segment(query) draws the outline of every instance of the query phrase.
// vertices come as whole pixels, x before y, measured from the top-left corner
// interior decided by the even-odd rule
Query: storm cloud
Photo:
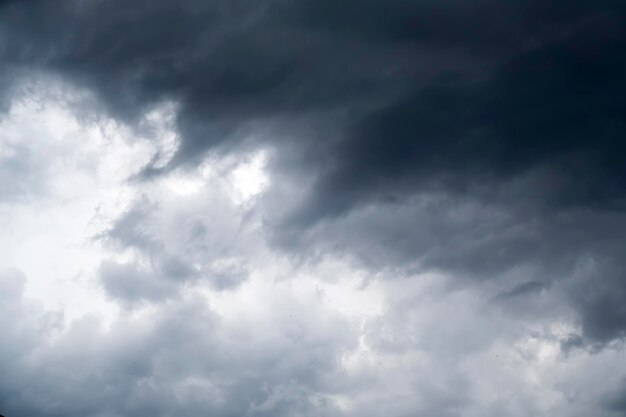
[[[626,6],[622,1],[368,0],[136,0],[3,0],[0,7],[0,224],[6,231],[0,241],[0,322],[0,411],[9,416],[276,416],[432,416],[623,415],[624,373],[621,358],[626,331],[626,169],[621,157],[626,150]]]

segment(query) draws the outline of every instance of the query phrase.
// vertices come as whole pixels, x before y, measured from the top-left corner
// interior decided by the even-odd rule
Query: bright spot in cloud
[[[240,164],[234,169],[230,176],[233,188],[233,197],[236,202],[241,204],[249,200],[262,192],[269,184],[269,178],[266,173],[265,168],[267,161],[267,156],[265,152],[259,151],[251,156],[247,161]]]
[[[172,192],[181,196],[189,196],[196,193],[201,190],[205,183],[204,178],[195,177],[190,175],[176,174],[172,174],[164,179],[163,182],[167,189]]]

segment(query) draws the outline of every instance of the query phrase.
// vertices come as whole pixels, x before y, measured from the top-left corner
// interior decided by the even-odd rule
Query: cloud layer
[[[306,0],[224,1],[0,0],[0,226],[0,300],[0,411],[9,417],[32,416],[348,416],[616,416],[624,414],[623,342],[626,335],[626,213],[626,171],[622,162],[626,107],[625,4],[611,0],[556,1]]]

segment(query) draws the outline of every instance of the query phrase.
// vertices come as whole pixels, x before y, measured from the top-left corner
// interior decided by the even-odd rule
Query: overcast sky
[[[626,417],[626,2],[615,0],[0,0],[0,415],[14,417]]]

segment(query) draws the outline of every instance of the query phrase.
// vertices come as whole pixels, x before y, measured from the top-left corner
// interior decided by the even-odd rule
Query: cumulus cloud
[[[286,320],[286,312],[267,311],[251,323],[246,320],[226,321],[214,312],[203,297],[192,295],[135,316],[121,317],[106,328],[97,316],[80,318],[65,328],[22,294],[24,277],[14,272],[2,276],[2,317],[15,317],[19,319],[5,322],[3,340],[2,406],[8,415],[146,415],[192,415],[209,412],[214,415],[273,415],[310,414],[326,407],[332,413],[332,404],[325,400],[324,383],[335,372],[337,357],[344,346],[349,348],[354,341],[344,322],[323,309],[316,297],[299,300],[307,303],[308,309],[295,313],[290,334],[272,324],[277,320]],[[291,305],[295,301],[289,291],[279,289],[274,301]]]

